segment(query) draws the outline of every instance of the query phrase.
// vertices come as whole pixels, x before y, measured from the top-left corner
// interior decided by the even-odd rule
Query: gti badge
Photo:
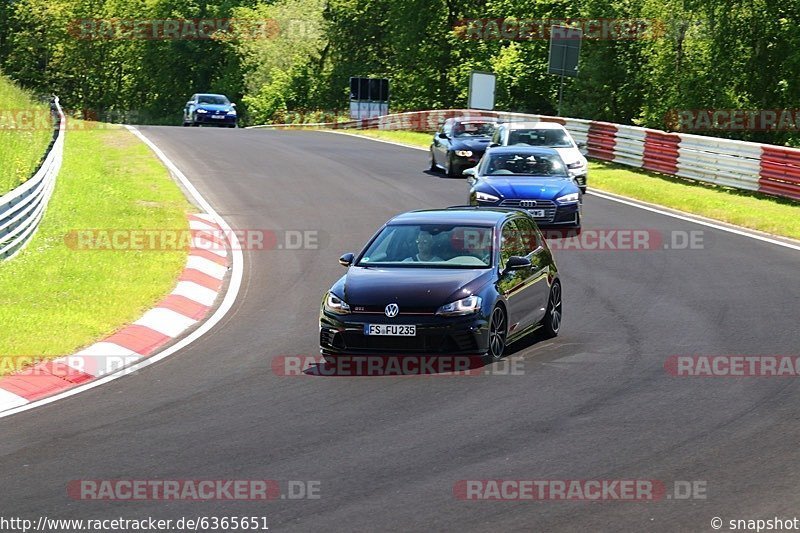
[[[385,309],[385,315],[390,318],[392,318],[398,315],[399,311],[399,307],[396,303],[392,303],[388,305],[387,305]]]

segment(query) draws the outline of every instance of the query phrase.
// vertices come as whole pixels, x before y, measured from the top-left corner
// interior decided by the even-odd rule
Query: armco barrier
[[[458,109],[401,113],[359,120],[331,123],[262,125],[255,127],[284,128],[371,129],[433,131],[445,120],[456,116],[493,118],[502,121],[551,121],[564,125],[578,143],[582,144],[588,157],[723,186],[759,192],[771,195],[800,200],[800,149],[689,134],[672,133],[645,128],[597,121],[517,113]]]
[[[54,135],[54,139],[41,166],[31,179],[0,198],[0,261],[13,257],[27,244],[37,229],[42,218],[55,185],[56,177],[59,171],[62,159],[66,121],[57,97],[54,100],[54,106],[58,116],[58,125]]]

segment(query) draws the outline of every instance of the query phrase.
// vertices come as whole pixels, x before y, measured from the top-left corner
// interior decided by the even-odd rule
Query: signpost
[[[563,94],[564,76],[577,77],[578,73],[578,65],[582,36],[582,29],[560,26],[552,26],[550,36],[550,45],[549,54],[548,73],[560,75],[559,95],[557,115],[561,116],[561,109]]]

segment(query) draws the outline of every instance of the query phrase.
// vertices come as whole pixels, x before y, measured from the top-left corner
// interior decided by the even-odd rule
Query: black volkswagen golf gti
[[[320,316],[320,343],[322,355],[331,362],[339,355],[412,354],[430,355],[449,354],[484,355],[489,361],[501,358],[509,343],[539,328],[548,336],[558,335],[562,313],[561,284],[553,257],[533,218],[522,209],[465,207],[407,212],[391,219],[377,232],[358,255],[347,253],[338,260],[349,269],[324,296]]]

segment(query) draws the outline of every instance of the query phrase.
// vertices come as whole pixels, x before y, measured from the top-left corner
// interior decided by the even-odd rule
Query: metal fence
[[[11,258],[21,251],[35,233],[44,214],[49,200],[55,186],[56,178],[62,163],[66,121],[57,97],[55,97],[52,108],[58,120],[54,128],[54,136],[42,164],[32,178],[0,198],[0,261]]]
[[[266,125],[257,127],[284,128],[380,129],[391,130],[435,131],[445,119],[458,116],[494,118],[503,121],[547,121],[561,123],[571,133],[577,142],[585,144],[585,152],[588,157],[652,171],[744,190],[755,191],[771,195],[800,200],[800,149],[690,134],[672,133],[653,129],[588,120],[515,113],[452,109],[444,110],[409,112],[351,121],[332,123]]]

